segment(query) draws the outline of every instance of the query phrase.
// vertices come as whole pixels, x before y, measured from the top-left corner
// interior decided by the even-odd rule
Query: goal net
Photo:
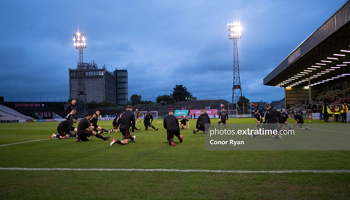
[[[150,113],[153,117],[153,119],[158,119],[158,111],[151,111],[151,113]],[[139,111],[141,112],[140,119],[144,119],[144,116],[149,112],[147,111]]]
[[[230,119],[231,118],[250,118],[251,116],[251,114],[250,113],[242,114],[240,113],[236,110],[227,110],[224,112],[228,113]]]

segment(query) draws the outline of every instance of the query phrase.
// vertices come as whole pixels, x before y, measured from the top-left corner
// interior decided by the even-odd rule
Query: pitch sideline
[[[109,172],[114,171],[127,171],[132,172],[130,171],[147,172],[182,172],[189,173],[193,172],[208,173],[220,173],[243,174],[253,174],[255,173],[260,174],[264,173],[271,174],[281,174],[300,173],[304,173],[327,174],[349,174],[350,170],[267,170],[255,171],[233,170],[218,170],[184,169],[185,170],[177,169],[109,169],[87,168],[86,169],[80,168],[23,168],[11,167],[7,168],[3,167],[0,167],[0,170],[5,171],[5,170],[14,171],[105,171]]]
[[[27,143],[39,141],[48,140],[50,139],[39,139],[37,140],[24,141],[22,142],[12,143],[0,145],[0,147],[8,146],[13,145]]]

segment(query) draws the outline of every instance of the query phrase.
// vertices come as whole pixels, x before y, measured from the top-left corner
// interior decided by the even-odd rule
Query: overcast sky
[[[183,84],[197,99],[225,99],[231,102],[233,79],[233,52],[232,41],[228,39],[227,22],[240,21],[243,28],[242,38],[238,43],[241,80],[243,95],[252,101],[272,101],[284,98],[284,89],[263,85],[263,78],[283,60],[304,40],[344,4],[347,0],[333,0],[329,1],[309,0],[280,1],[274,0],[229,0],[225,1],[199,0],[186,0],[170,1],[165,0],[149,1],[141,0],[119,1],[115,0],[105,1],[33,1],[0,0],[0,96],[4,96],[6,101],[50,100],[65,101],[69,99],[69,81],[68,68],[76,68],[78,57],[78,50],[73,48],[73,34],[79,31],[85,34],[87,47],[84,51],[84,62],[95,61],[99,67],[106,65],[108,71],[127,68],[129,76],[129,97],[133,94],[141,95],[143,100],[155,101],[158,95],[170,95],[175,84]]]

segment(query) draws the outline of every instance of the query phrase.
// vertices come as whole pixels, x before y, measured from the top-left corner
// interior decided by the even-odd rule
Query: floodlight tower
[[[86,92],[85,85],[85,70],[83,60],[83,49],[86,48],[84,33],[79,33],[79,32],[75,34],[73,34],[74,38],[73,39],[74,43],[74,47],[79,50],[79,61],[78,63],[76,72],[77,72],[78,85],[77,92],[78,99],[83,101],[85,105],[87,102]],[[86,105],[83,106],[85,112],[86,106]]]
[[[233,79],[232,98],[232,104],[234,105],[238,102],[240,97],[242,96],[242,92],[240,78],[239,66],[238,49],[237,43],[238,39],[241,39],[241,29],[240,22],[237,22],[233,23],[228,23],[227,25],[229,28],[229,35],[228,35],[230,40],[233,40]]]

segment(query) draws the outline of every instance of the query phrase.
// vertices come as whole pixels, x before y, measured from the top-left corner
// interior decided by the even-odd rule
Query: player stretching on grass
[[[282,137],[278,134],[277,129],[277,127],[279,122],[280,116],[278,112],[274,109],[272,109],[270,103],[266,103],[266,107],[267,109],[264,115],[264,129],[270,131],[272,134],[271,138],[282,139]]]
[[[254,112],[254,118],[257,123],[257,127],[256,125],[255,129],[259,130],[258,134],[253,135],[252,133],[251,137],[255,137],[260,135],[260,133],[259,135],[262,124],[262,118],[260,114],[256,109]]]
[[[75,114],[76,114],[76,110],[74,109],[72,109],[69,114],[65,117],[65,120],[72,120]]]
[[[94,113],[90,121],[91,122],[91,126],[95,127],[94,128],[93,130],[100,134],[102,134],[104,132],[109,132],[100,126],[98,124],[97,126],[98,118],[99,114],[100,116],[100,111],[96,111],[95,114]],[[99,129],[102,131],[97,130]]]
[[[112,130],[111,128],[109,132],[108,130],[108,133],[113,132],[118,132],[118,128],[120,125],[120,121],[122,114],[118,115],[118,113],[116,113],[116,116],[112,123],[113,127]]]
[[[153,120],[153,116],[150,114],[151,112],[149,109],[147,113],[144,117],[144,122],[145,130],[148,130],[148,126],[152,127],[153,129],[157,131],[158,129],[159,128],[155,128],[152,124]]]
[[[304,123],[304,121],[302,117],[303,116],[297,115],[296,114],[295,116],[294,111],[291,111],[290,114],[292,119],[293,116],[296,121],[296,123],[290,127],[289,128],[289,129],[293,129],[295,126],[299,126],[299,130],[311,130],[308,127],[302,128]]]
[[[71,101],[66,108],[64,112],[64,115],[67,115],[73,110],[76,105],[76,103],[77,103],[75,99],[71,100]]]
[[[189,121],[186,117],[185,115],[184,115],[180,122],[180,126],[182,126],[182,129],[186,129],[186,122],[188,126],[187,127],[189,130]]]
[[[73,124],[77,122],[78,118],[74,116],[72,120],[67,120],[63,121],[58,125],[57,130],[58,133],[56,134],[53,133],[50,139],[51,141],[53,138],[64,139],[68,138],[71,133],[71,131],[77,131],[77,129],[73,127]]]
[[[94,129],[94,128],[91,124],[89,120],[91,118],[91,114],[90,113],[86,113],[84,118],[80,121],[79,126],[78,124],[77,137],[76,142],[83,141],[89,141],[88,137],[89,137],[92,135],[97,137],[105,141],[109,139],[110,137],[111,136],[106,137],[106,138],[102,136],[92,129]]]
[[[207,114],[206,114],[204,110],[201,110],[201,115],[197,118],[196,129],[197,130],[193,130],[193,133],[195,133],[199,131],[199,130],[203,131],[204,135],[205,133],[205,124],[209,124],[209,126],[211,126],[210,123],[210,119]]]
[[[287,113],[286,115],[286,109],[282,109],[282,112],[280,114],[280,119],[278,128],[278,132],[282,129],[283,125],[285,125],[285,129],[288,129],[288,123],[289,117]]]
[[[167,131],[167,136],[168,144],[172,146],[175,146],[175,144],[173,141],[174,134],[180,141],[181,144],[183,140],[183,135],[180,135],[179,123],[177,119],[174,115],[174,111],[172,110],[170,110],[168,115],[164,118],[163,125],[164,127]]]
[[[133,134],[135,127],[135,117],[133,113],[132,112],[132,106],[130,105],[128,105],[125,112],[122,114],[120,122],[120,130],[122,134],[123,138],[123,140],[115,140],[113,137],[112,143],[111,141],[110,146],[114,145],[116,143],[123,145],[127,145],[129,142],[129,137],[134,136],[131,138],[134,143],[135,137]],[[131,126],[131,132],[128,131]],[[128,134],[130,133],[130,135]]]

